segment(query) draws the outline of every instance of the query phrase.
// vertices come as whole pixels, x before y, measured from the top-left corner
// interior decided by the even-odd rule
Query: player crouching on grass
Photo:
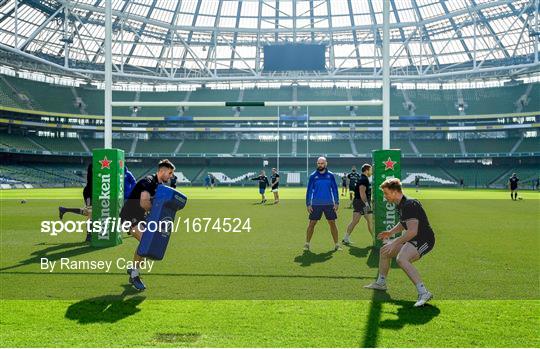
[[[131,222],[130,234],[136,238],[140,242],[144,231],[139,230],[138,223],[144,221],[146,216],[152,208],[152,199],[156,192],[158,185],[166,183],[173,177],[175,166],[167,159],[159,161],[157,174],[149,175],[138,181],[124,205],[120,214],[121,220]],[[140,277],[139,268],[144,258],[138,255],[136,248],[133,260],[134,269],[128,269],[129,281],[135,288],[141,291],[146,288]]]
[[[418,292],[418,299],[414,306],[417,307],[425,305],[433,296],[425,287],[417,270],[412,264],[430,251],[434,247],[435,241],[434,233],[430,225],[426,214],[422,206],[418,200],[409,198],[403,194],[400,180],[396,178],[391,178],[384,181],[380,187],[383,191],[385,199],[391,203],[397,204],[397,209],[400,216],[400,222],[388,231],[384,231],[378,234],[378,238],[382,240],[387,239],[400,232],[406,230],[404,234],[384,245],[380,250],[379,269],[378,280],[364,287],[366,288],[380,290],[387,290],[386,279],[390,267],[391,259],[395,257],[398,264],[407,275],[416,287]]]
[[[314,231],[314,227],[321,218],[323,213],[329,224],[334,243],[334,251],[342,249],[338,242],[338,230],[335,221],[337,218],[337,212],[339,205],[339,194],[334,174],[327,169],[327,160],[323,157],[319,157],[317,161],[317,170],[312,173],[309,178],[306,194],[306,204],[309,215],[309,222],[306,234],[306,242],[303,248],[305,252],[310,250],[310,241]]]
[[[372,175],[372,166],[369,164],[364,164],[361,169],[361,174],[360,178],[356,183],[354,187],[353,212],[352,220],[348,226],[346,233],[342,241],[343,244],[347,245],[352,244],[350,237],[355,227],[363,216],[365,217],[370,236],[372,236],[372,214],[373,212],[371,206],[371,185],[368,178]]]

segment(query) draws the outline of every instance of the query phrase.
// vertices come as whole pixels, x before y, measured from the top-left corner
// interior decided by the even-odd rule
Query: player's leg
[[[90,205],[87,206],[81,209],[82,214],[89,219],[91,219],[92,215],[92,206]],[[86,235],[85,242],[90,242],[91,240],[91,232],[87,230]],[[87,203],[90,204],[90,202]]]
[[[59,208],[58,206],[59,215],[59,219],[62,220],[65,213],[72,213],[85,216],[85,208],[69,208],[61,206]]]
[[[366,220],[366,224],[371,237],[373,237],[374,236],[373,231],[373,215],[372,213],[368,213],[363,215],[364,216]]]
[[[338,242],[338,229],[335,220],[327,220],[327,221],[329,225],[331,234],[333,239],[334,245],[334,250],[341,250],[341,247]]]
[[[386,280],[390,269],[391,264],[391,260],[398,255],[400,249],[395,249],[393,253],[387,254],[383,254],[381,250],[379,250],[379,270],[377,280],[373,282],[368,285],[364,286],[364,288],[380,290],[387,290]]]
[[[83,190],[83,198],[85,207],[83,208],[71,208],[61,207],[63,206],[58,207],[59,213],[59,219],[62,220],[65,213],[72,213],[85,216],[88,216],[88,207],[91,206],[91,198],[92,194],[88,186],[86,186]],[[90,214],[91,216],[91,212],[90,210]]]
[[[274,196],[274,204],[280,203],[279,202],[279,193],[277,189],[276,188],[273,192]]]
[[[93,218],[92,217],[92,194],[85,186],[85,190],[83,192],[84,197],[85,207],[82,212],[89,219]],[[87,231],[85,242],[90,242],[91,240],[91,232]]]
[[[322,208],[326,219],[329,225],[334,244],[334,251],[342,250],[342,248],[338,241],[339,236],[338,231],[338,229],[335,221],[337,218],[337,214],[335,210],[333,205],[324,205]]]
[[[304,251],[309,251],[310,249],[310,242],[312,238],[314,231],[315,225],[317,224],[318,220],[314,219],[310,219],[307,227],[306,236],[306,241],[304,247]]]
[[[345,236],[344,237],[342,241],[343,243],[347,245],[351,243],[350,236],[361,218],[361,216],[360,212],[353,212],[352,218],[351,221],[347,227]]]
[[[428,291],[423,282],[417,269],[411,264],[421,258],[419,250],[424,250],[428,247],[428,242],[419,242],[420,246],[416,247],[413,243],[409,242],[403,245],[398,254],[396,260],[401,269],[405,272],[411,281],[416,286],[418,293],[418,300],[415,304],[415,306],[422,306],[434,296]]]
[[[261,203],[264,203],[266,201],[265,194],[265,189],[263,188],[259,188],[259,190],[261,197]]]
[[[420,256],[415,246],[411,243],[407,243],[402,246],[396,258],[396,263],[402,268],[409,278],[415,285],[422,281],[417,270],[412,264],[412,263],[420,258]]]
[[[140,271],[139,271],[141,264],[144,260],[144,258],[137,254],[137,249],[135,249],[133,259],[133,263],[134,269],[128,269],[127,272],[129,275],[129,281],[136,289],[141,291],[145,289],[146,287],[142,281],[140,277]],[[130,230],[130,234],[137,240],[140,242],[142,238],[143,232],[138,224],[138,222],[134,221]]]

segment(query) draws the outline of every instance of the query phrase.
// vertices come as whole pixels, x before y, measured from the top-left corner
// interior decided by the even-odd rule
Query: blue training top
[[[134,176],[127,168],[127,166],[125,166],[124,179],[124,199],[127,200],[136,184],[136,180]]]
[[[316,170],[310,175],[306,195],[306,206],[321,205],[330,205],[339,204],[339,197],[337,184],[333,173],[325,169],[326,170],[322,173]]]

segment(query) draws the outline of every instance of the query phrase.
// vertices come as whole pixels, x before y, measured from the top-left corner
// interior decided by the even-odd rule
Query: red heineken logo
[[[385,166],[385,171],[389,169],[395,170],[394,169],[394,165],[398,162],[392,161],[392,160],[389,156],[387,160],[382,162]]]
[[[124,161],[123,160],[119,160],[119,168],[122,169],[123,169],[124,165]]]
[[[110,169],[110,163],[111,165],[112,161],[108,160],[106,156],[105,156],[103,160],[99,160],[99,162],[101,165],[101,169],[108,168],[106,169]]]

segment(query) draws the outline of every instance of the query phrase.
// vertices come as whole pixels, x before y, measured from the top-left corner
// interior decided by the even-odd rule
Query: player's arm
[[[306,205],[308,209],[308,212],[311,212],[312,209],[311,208],[310,196],[312,192],[313,186],[313,178],[314,177],[310,176],[308,182],[308,184],[306,192]]]
[[[125,181],[134,186],[135,185],[137,181],[133,174],[128,170],[126,170],[125,175]]]
[[[280,178],[278,175],[275,180],[272,184],[272,186],[274,186],[279,182]]]
[[[405,230],[405,227],[400,222],[393,227],[393,228],[387,231],[384,231],[378,234],[378,239],[383,240],[391,237],[396,234],[401,232],[401,231]]]
[[[334,200],[334,208],[336,211],[339,205],[339,193],[337,183],[335,179],[335,177],[333,177],[333,179],[331,182],[331,190],[333,194]]]
[[[360,185],[359,187],[359,191],[362,202],[367,206],[371,205],[370,204],[367,199],[366,189],[367,191],[367,189],[365,185]]]
[[[405,233],[405,234],[396,239],[397,244],[398,243],[405,243],[409,241],[415,237],[417,235],[419,223],[418,219],[414,218],[413,218],[406,220],[407,229]]]
[[[178,178],[174,173],[170,180],[170,185],[172,188],[176,188],[178,186],[176,185],[177,183]]]
[[[150,193],[147,191],[142,191],[141,193],[140,202],[140,206],[146,211],[150,211],[152,205]]]

